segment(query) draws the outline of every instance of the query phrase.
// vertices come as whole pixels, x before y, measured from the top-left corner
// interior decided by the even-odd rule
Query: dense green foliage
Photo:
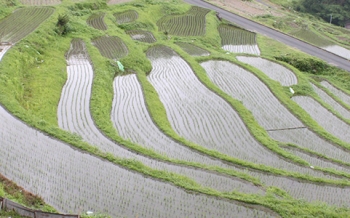
[[[348,22],[350,18],[350,0],[319,0],[317,1],[313,0],[302,0],[300,6],[296,7],[301,11],[313,14],[320,17],[326,21],[328,21],[334,24],[343,26],[346,22]]]

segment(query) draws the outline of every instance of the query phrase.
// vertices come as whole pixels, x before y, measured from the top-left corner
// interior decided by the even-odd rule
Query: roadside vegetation
[[[170,183],[184,190],[228,200],[233,200],[253,205],[259,205],[272,210],[283,217],[349,217],[350,208],[330,206],[323,203],[311,203],[295,199],[283,190],[275,187],[267,187],[257,178],[246,173],[220,167],[215,167],[188,161],[175,160],[139,145],[121,137],[112,124],[111,115],[113,95],[113,82],[115,77],[135,72],[143,92],[147,109],[155,123],[164,134],[184,146],[205,156],[233,165],[269,174],[312,183],[339,187],[350,186],[350,174],[333,169],[316,168],[316,170],[341,179],[327,179],[253,163],[213,150],[205,148],[186,139],[174,130],[159,95],[148,79],[152,69],[152,64],[145,53],[155,45],[168,47],[186,61],[200,82],[230,105],[231,109],[237,112],[247,127],[250,134],[264,147],[294,164],[308,168],[310,164],[303,159],[283,149],[280,143],[272,139],[247,108],[240,102],[213,84],[200,64],[209,60],[219,60],[231,62],[252,73],[267,86],[280,102],[297,116],[301,122],[324,139],[339,146],[350,150],[350,144],[342,141],[327,132],[294,102],[290,99],[292,95],[288,88],[271,79],[260,70],[238,61],[237,56],[244,55],[244,50],[238,54],[222,50],[223,45],[220,36],[220,30],[227,22],[218,20],[214,12],[189,6],[178,0],[167,2],[147,0],[140,0],[125,4],[107,6],[106,2],[89,0],[81,2],[64,1],[60,4],[48,7],[52,14],[34,31],[14,45],[0,61],[0,104],[13,114],[31,126],[87,152],[130,170],[158,180]],[[81,136],[60,129],[57,120],[57,106],[60,100],[62,88],[67,80],[66,60],[65,56],[71,45],[72,40],[78,38],[83,39],[94,70],[94,76],[90,101],[90,108],[93,120],[100,131],[110,139],[136,153],[162,161],[244,179],[267,189],[266,195],[245,194],[238,191],[227,193],[204,187],[181,175],[152,169],[136,161],[125,160],[103,152],[93,145],[84,142]],[[277,63],[291,70],[297,77],[298,83],[292,86],[296,95],[308,95],[316,98],[309,81],[317,84],[325,79],[350,94],[349,73],[260,35],[238,31],[240,38],[238,44],[257,44],[263,58]],[[348,34],[312,18],[293,22],[298,26],[290,28],[287,21],[295,17],[289,15],[280,20],[281,24],[274,24],[272,16],[255,17],[260,22],[268,23],[274,28],[289,32],[308,41],[313,41],[303,33],[308,29],[320,37],[320,31],[330,29],[325,40],[350,46],[350,37],[343,40],[336,36],[336,32],[341,33],[341,37]],[[21,6],[20,2],[0,0],[0,20]],[[11,186],[4,182],[0,187],[0,196],[12,198],[27,205],[33,203],[28,203],[23,195],[7,190]],[[115,61],[120,61],[125,68],[125,72],[119,68]],[[37,206],[44,203],[39,197],[33,205]],[[314,43],[321,46],[327,44],[323,39]],[[329,159],[343,165],[350,165],[342,161]],[[205,56],[190,56],[203,53]],[[45,205],[46,210],[53,209]]]

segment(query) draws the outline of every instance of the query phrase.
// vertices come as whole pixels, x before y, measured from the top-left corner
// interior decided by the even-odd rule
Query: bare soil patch
[[[263,2],[253,1],[231,0],[205,0],[208,2],[215,5],[238,14],[242,16],[247,16],[252,17],[264,15],[269,14],[275,16],[283,16],[283,14],[277,10],[281,9],[276,5],[268,1],[264,1],[265,4],[261,3]]]

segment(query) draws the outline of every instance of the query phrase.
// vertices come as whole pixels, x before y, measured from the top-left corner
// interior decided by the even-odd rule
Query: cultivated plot
[[[268,60],[258,57],[254,57],[238,56],[237,59],[242,62],[250,65],[260,70],[272,79],[281,83],[281,85],[285,86],[289,86],[294,85],[298,83],[296,75],[290,70],[283,66]]]
[[[134,10],[129,10],[127,11],[126,11],[118,13],[113,14],[116,19],[117,23],[120,24],[132,22],[136,20],[137,20],[138,16],[138,13]]]
[[[177,45],[186,52],[192,56],[209,56],[210,54],[210,52],[204,49],[189,43],[178,42],[174,43]]]
[[[346,119],[350,119],[350,111],[345,108],[340,104],[336,101],[324,91],[313,84],[311,84],[314,90],[324,102],[331,106],[334,110],[338,112],[342,117]]]
[[[219,34],[220,33],[222,48],[227,51],[235,53],[244,53],[251,54],[260,55],[260,51],[258,46],[256,42],[256,34],[252,32],[236,27],[229,25],[223,25],[223,24],[218,27]]]
[[[121,58],[126,56],[128,53],[128,49],[124,42],[118,37],[116,36],[103,36],[96,39],[92,40],[92,44],[97,47],[101,54],[103,56],[110,59],[117,60]]]
[[[135,40],[147,43],[153,43],[157,41],[152,32],[141,30],[129,30],[131,31],[127,31],[127,35],[128,33],[132,39]]]
[[[322,81],[320,84],[325,87],[336,96],[344,103],[348,105],[350,108],[350,95],[347,94],[342,91],[328,82],[326,81]]]
[[[169,184],[161,182],[127,170],[111,163],[82,152],[75,150],[68,145],[50,138],[42,133],[27,126],[10,115],[0,106],[0,122],[7,128],[0,128],[0,137],[1,141],[0,152],[0,171],[5,176],[27,190],[42,197],[46,202],[62,212],[80,213],[84,211],[92,210],[97,213],[107,213],[113,217],[135,217],[139,216],[146,217],[186,217],[190,216],[199,217],[204,214],[210,217],[225,217],[229,216],[246,217],[252,217],[255,213],[260,217],[276,216],[276,214],[257,209],[250,205],[239,205],[233,202],[196,194],[190,194]]]
[[[43,22],[54,12],[54,8],[44,7],[30,7],[28,8],[18,9],[9,16],[4,19],[0,21],[0,42],[4,42],[15,43],[23,38],[33,31]]]
[[[321,126],[327,131],[335,136],[341,140],[346,141],[344,142],[350,143],[350,126],[342,120],[337,117],[329,111],[326,109],[316,101],[313,98],[305,96],[295,96],[291,99],[293,100],[300,106]]]
[[[96,29],[103,30],[107,30],[107,26],[104,21],[104,19],[105,13],[96,13],[98,14],[94,14],[90,16],[87,20],[87,24],[91,26]]]
[[[201,63],[201,66],[205,69],[210,80],[221,89],[236,99],[241,101],[247,109],[251,111],[254,117],[262,127],[266,129],[272,138],[286,142],[293,143],[320,153],[329,157],[342,160],[350,163],[350,153],[346,153],[341,149],[332,145],[321,139],[309,130],[283,105],[277,99],[264,83],[259,80],[256,76],[240,67],[227,61],[209,61]],[[328,167],[328,164],[317,165],[321,167],[323,166]],[[299,156],[303,159],[304,156]]]
[[[205,171],[187,167],[183,167],[151,159],[131,152],[120,145],[113,142],[104,136],[95,126],[90,113],[90,101],[93,72],[92,68],[88,60],[82,58],[76,59],[78,51],[86,51],[80,48],[85,46],[80,42],[75,40],[72,44],[70,53],[75,55],[67,55],[69,66],[67,66],[68,79],[63,88],[60,101],[58,107],[58,121],[60,128],[71,132],[81,136],[83,140],[97,147],[104,152],[108,152],[117,157],[132,159],[137,160],[152,168],[180,174],[187,176],[202,185],[211,187],[223,191],[231,191],[235,189],[241,189],[241,191],[254,192],[260,190],[249,183]],[[202,163],[209,165],[223,165],[221,162],[197,155],[193,157]],[[123,114],[130,114],[130,110],[136,110],[131,108]],[[88,56],[84,52],[80,57]],[[178,157],[182,157],[179,153]]]
[[[205,20],[206,14],[211,10],[195,6],[192,6],[188,12],[183,15],[168,15],[161,18],[157,23],[159,30],[171,35],[182,36],[198,36],[206,34],[206,18]]]
[[[324,38],[309,30],[305,29],[301,29],[291,34],[299,38],[316,45],[330,52],[340,56],[347,59],[350,59],[350,50],[347,49],[340,46],[336,45],[332,42]]]
[[[295,155],[300,157],[308,162],[309,162],[312,167],[318,167],[331,169],[341,171],[348,173],[350,173],[350,167],[348,166],[341,165],[327,160],[325,160],[316,156],[312,156],[311,154],[306,153],[294,148],[290,147],[284,147],[282,148]]]
[[[165,46],[154,46],[147,51],[147,56],[151,61],[153,69],[147,78],[156,90],[166,110],[168,118],[174,130],[181,136],[191,141],[208,149],[215,150],[227,155],[254,163],[267,165],[272,167],[309,174],[316,176],[325,177],[322,173],[317,172],[308,168],[298,166],[284,160],[257,142],[251,134],[239,116],[228,103],[208,89],[197,79],[190,66],[173,51]]]

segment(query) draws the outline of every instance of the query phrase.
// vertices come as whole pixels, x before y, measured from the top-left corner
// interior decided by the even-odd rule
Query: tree
[[[318,1],[312,0],[302,0],[300,10],[304,12],[310,13],[316,16],[320,17],[326,21],[330,21],[330,16],[332,16],[332,23],[338,25],[343,26],[350,18],[350,0],[316,0]]]

